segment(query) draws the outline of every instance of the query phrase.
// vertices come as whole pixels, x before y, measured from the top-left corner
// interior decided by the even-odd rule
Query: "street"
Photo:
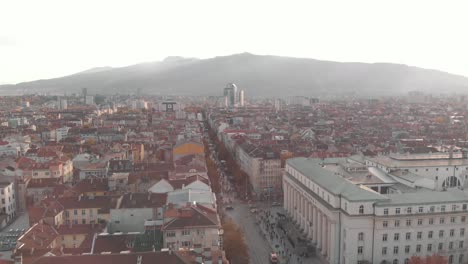
[[[21,213],[15,221],[0,231],[0,237],[5,239],[8,235],[12,235],[11,234],[10,230],[14,230],[16,234],[16,230],[27,230],[29,227],[29,217],[27,212],[23,213]],[[11,253],[11,251],[4,251],[0,252],[0,259],[7,260],[12,260],[10,259]]]
[[[220,161],[212,141],[208,139],[210,144],[210,157],[216,165],[220,178],[222,201],[223,206],[231,205],[234,209],[230,210],[220,209],[225,211],[226,216],[232,219],[242,230],[249,252],[250,264],[263,264],[270,263],[270,254],[274,252],[278,254],[279,258],[279,263],[284,264],[321,264],[324,263],[315,257],[307,257],[296,255],[297,251],[279,228],[271,223],[276,221],[277,213],[286,214],[285,210],[280,206],[271,207],[271,202],[257,202],[250,205],[245,202],[238,199],[239,195],[235,193],[235,189],[229,180],[228,173],[222,161]],[[257,208],[258,212],[251,212],[251,206]]]
[[[227,211],[226,215],[232,219],[243,231],[246,243],[249,250],[250,262],[252,264],[262,264],[269,263],[269,256],[273,251],[267,240],[261,235],[259,227],[254,223],[254,218],[249,211],[249,208],[247,204],[242,204],[238,202],[233,203],[234,210]]]

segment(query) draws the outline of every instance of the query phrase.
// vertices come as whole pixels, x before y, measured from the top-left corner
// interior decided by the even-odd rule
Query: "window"
[[[363,246],[359,246],[357,250],[358,251],[358,255],[362,255],[363,253]]]
[[[400,214],[400,208],[396,208],[395,210],[395,214]]]
[[[417,245],[416,246],[416,253],[420,253],[421,251],[421,245],[419,244]]]
[[[464,246],[464,241],[459,241],[459,247],[461,250]]]
[[[410,251],[410,246],[408,245],[406,246],[405,247],[405,253],[407,253],[407,255]]]
[[[190,230],[182,230],[182,235],[185,236],[189,236],[190,234]]]
[[[434,212],[435,210],[435,206],[431,206],[430,208],[430,212]]]
[[[445,231],[441,230],[439,232],[439,238],[442,238],[444,236],[444,232]]]
[[[418,219],[418,223],[417,221],[418,225],[422,225],[423,221],[422,219]]]
[[[191,242],[189,241],[182,241],[182,247],[190,247],[191,246]]]
[[[463,237],[465,232],[465,228],[461,228],[460,231],[460,236],[462,236]]]
[[[359,241],[363,241],[364,239],[364,233],[362,232],[361,231],[358,235],[358,239]]]
[[[434,223],[434,219],[432,218],[430,218],[429,221],[429,225],[432,225]]]
[[[427,247],[427,251],[430,252],[432,251],[432,244],[428,244]]]
[[[466,217],[464,216],[461,217],[461,222],[465,222],[466,221]]]
[[[450,255],[448,259],[448,263],[451,264],[453,263],[453,255]]]
[[[388,227],[388,221],[383,221],[383,227]]]
[[[439,243],[438,245],[438,249],[439,251],[443,249],[443,243]]]
[[[84,215],[86,214],[86,210],[84,209],[83,208],[81,214]]]
[[[445,222],[445,218],[443,218],[441,217],[439,222],[441,223],[439,224],[444,224]]]
[[[459,263],[463,263],[463,259],[464,255],[462,254],[460,254],[459,257]]]
[[[453,229],[451,229],[450,232],[450,237],[453,237],[454,235],[455,230]]]
[[[451,217],[450,220],[451,223],[455,223],[456,222],[456,218],[455,217]]]
[[[441,207],[441,212],[445,212],[446,207],[447,206],[443,205]]]
[[[393,262],[393,264],[398,264],[398,259],[394,259]]]
[[[395,220],[394,225],[395,227],[399,227],[400,225],[400,220]]]
[[[384,215],[388,215],[388,208],[385,208],[384,211]]]
[[[419,213],[423,213],[423,207],[419,207],[418,210]]]
[[[406,234],[406,240],[410,240],[411,238],[411,233],[409,232],[407,233]]]
[[[175,232],[171,231],[172,232],[167,232],[166,235],[166,237],[175,237],[176,236]]]
[[[422,239],[422,232],[417,232],[417,238],[418,240]]]
[[[412,207],[408,207],[407,209],[407,213],[410,214],[412,213]]]
[[[364,207],[365,206],[361,205],[359,207],[359,214],[364,214]]]
[[[383,234],[382,237],[382,241],[387,241],[388,239],[388,235],[387,234]]]
[[[86,219],[82,219],[82,224],[86,224]]]
[[[394,236],[394,241],[398,241],[399,239],[399,233],[395,233]]]
[[[428,234],[428,238],[431,239],[432,239],[433,235],[433,231],[429,231]]]
[[[76,209],[74,211],[74,215],[77,215],[78,213]]]
[[[394,246],[393,252],[395,255],[398,254],[399,249],[398,246]]]
[[[412,219],[407,219],[406,222],[406,226],[411,226],[412,221],[410,220]]]
[[[452,205],[452,211],[456,211],[456,207],[458,207],[456,205]]]
[[[382,255],[386,255],[387,253],[387,247],[383,247],[382,250]]]
[[[463,204],[462,207],[463,210],[467,210],[467,204]]]

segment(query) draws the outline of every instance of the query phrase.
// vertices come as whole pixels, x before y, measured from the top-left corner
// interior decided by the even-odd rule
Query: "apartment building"
[[[10,181],[4,180],[0,182],[0,201],[1,211],[0,213],[6,215],[6,219],[9,223],[16,215],[17,206],[16,202],[15,185],[15,181]]]
[[[241,169],[249,175],[249,181],[255,194],[259,197],[262,195],[267,195],[276,194],[281,192],[281,176],[282,174],[281,161],[278,153],[268,149],[268,148],[261,146],[256,146],[245,142],[237,147],[237,155]]]

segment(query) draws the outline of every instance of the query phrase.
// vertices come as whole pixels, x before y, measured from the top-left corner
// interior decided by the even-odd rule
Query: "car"
[[[278,257],[276,253],[271,253],[270,256],[270,263],[274,264],[279,263]]]
[[[249,211],[252,213],[257,213],[258,210],[255,208],[254,208]]]
[[[273,201],[272,206],[280,206],[282,205],[278,202],[274,202]]]
[[[230,206],[226,206],[225,209],[228,210],[233,210],[234,208],[235,207],[228,205]]]

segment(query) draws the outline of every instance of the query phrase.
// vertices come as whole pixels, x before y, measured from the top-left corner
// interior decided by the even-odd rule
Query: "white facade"
[[[466,219],[468,215],[468,192],[455,188],[443,192],[420,188],[402,187],[401,182],[390,188],[399,189],[400,193],[381,194],[363,185],[354,184],[353,179],[344,179],[340,172],[328,170],[329,164],[339,162],[338,159],[316,159],[294,158],[288,160],[283,178],[284,198],[284,207],[292,218],[304,231],[309,240],[316,245],[318,254],[329,263],[406,263],[413,256],[423,256],[435,254],[446,256],[450,263],[463,263],[468,260],[466,231],[468,227]]]
[[[16,215],[16,198],[14,182],[1,182],[0,185],[0,200],[1,212],[6,214],[7,216],[7,222],[11,221]]]

